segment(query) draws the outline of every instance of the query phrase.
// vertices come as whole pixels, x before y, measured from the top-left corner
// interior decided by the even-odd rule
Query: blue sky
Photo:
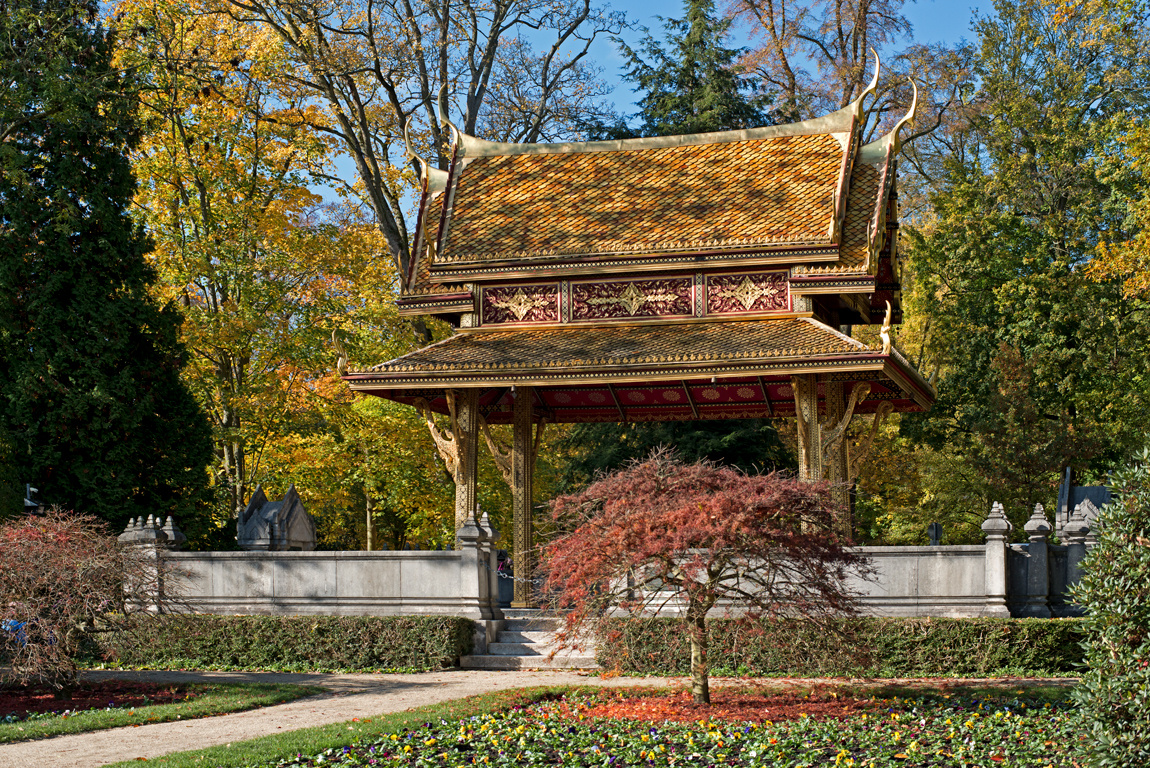
[[[917,42],[930,43],[942,42],[952,43],[964,38],[971,39],[970,24],[974,9],[986,15],[993,12],[993,0],[919,0],[905,4],[904,12],[913,25],[914,38]],[[677,18],[682,16],[683,6],[681,0],[616,0],[610,4],[613,9],[625,11],[630,22],[636,25],[621,36],[631,44],[635,44],[643,37],[639,26],[647,26],[655,37],[661,37],[663,30],[658,16]],[[634,112],[633,96],[628,85],[619,80],[622,62],[613,43],[605,42],[596,46],[593,52],[596,62],[604,68],[604,78],[618,84],[612,96],[617,111]],[[733,47],[747,44],[746,38],[734,29],[731,42]],[[721,0],[715,4],[721,8],[723,4]]]

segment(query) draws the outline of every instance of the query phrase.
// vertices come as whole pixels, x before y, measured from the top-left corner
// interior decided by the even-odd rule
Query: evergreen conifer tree
[[[136,189],[127,154],[137,139],[134,91],[130,79],[113,68],[113,35],[100,24],[96,0],[0,0],[0,233],[0,435],[6,432],[18,480],[38,486],[43,503],[98,515],[118,530],[131,516],[174,514],[182,526],[197,527],[196,517],[205,513],[210,430],[197,404],[178,378],[186,356],[177,339],[180,315],[173,307],[160,307],[148,292],[155,276],[145,259],[151,244],[127,212]]]
[[[766,111],[771,99],[739,74],[736,61],[742,50],[727,48],[724,44],[731,21],[715,18],[713,0],[686,0],[684,18],[665,20],[666,43],[647,35],[640,44],[640,53],[625,45],[621,48],[630,68],[627,74],[642,95],[639,100],[641,124],[632,135],[660,136],[741,129],[769,124]],[[611,133],[623,133],[619,127]]]

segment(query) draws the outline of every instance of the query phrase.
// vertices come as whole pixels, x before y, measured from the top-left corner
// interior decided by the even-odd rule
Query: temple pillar
[[[477,508],[477,468],[479,424],[479,389],[460,389],[455,396],[455,422],[454,426],[458,462],[455,474],[456,491],[455,504],[455,527],[457,531],[464,526],[469,516],[473,515]]]
[[[850,488],[851,480],[848,463],[848,441],[843,437],[827,447],[824,459],[824,478],[831,483],[832,500],[843,510],[836,522],[836,527],[840,533],[849,535],[852,530],[850,504]],[[843,383],[836,381],[824,382],[825,426],[831,430],[842,422],[846,413],[846,403]]]
[[[807,482],[817,482],[823,479],[822,435],[818,406],[818,389],[817,378],[815,374],[791,376],[791,381],[796,410],[796,418],[798,437],[800,479]]]
[[[532,509],[535,450],[533,435],[533,388],[520,386],[515,391],[513,409],[513,435],[511,479],[511,486],[513,501],[513,540],[514,590],[512,608],[535,608],[535,598],[532,592],[532,579],[535,563]]]

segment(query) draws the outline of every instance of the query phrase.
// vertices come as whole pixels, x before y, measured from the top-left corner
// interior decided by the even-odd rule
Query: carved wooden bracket
[[[414,404],[418,411],[423,415],[438,453],[443,461],[448,472],[457,483],[458,474],[461,463],[460,444],[456,437],[458,433],[454,392],[449,390],[446,394],[451,417],[452,429],[441,430],[435,422],[433,413],[427,400],[422,398],[415,400]]]
[[[842,417],[836,425],[823,424],[825,432],[822,441],[822,448],[825,459],[829,464],[829,456],[841,443],[858,403],[865,399],[870,392],[872,387],[868,382],[858,382],[852,389],[850,396]]]
[[[488,424],[482,415],[478,415],[478,421],[487,445],[497,468],[508,486],[512,486],[512,452],[510,448],[496,439],[491,432]]]
[[[498,470],[508,486],[512,486],[512,449],[497,439],[492,433],[485,419],[479,415],[479,424],[488,447]],[[537,423],[529,459],[533,466],[536,461],[541,441],[547,421],[543,419]]]
[[[852,481],[858,477],[862,465],[869,454],[878,431],[885,420],[893,411],[893,404],[888,401],[884,401],[879,405],[873,420],[870,431],[850,453],[854,454],[848,458],[849,480]]]

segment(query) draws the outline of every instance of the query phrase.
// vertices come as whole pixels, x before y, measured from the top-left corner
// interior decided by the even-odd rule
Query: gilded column
[[[791,377],[792,386],[796,409],[796,419],[798,434],[800,479],[809,482],[816,482],[823,479],[822,438],[818,409],[818,390],[816,374],[806,374]]]
[[[832,497],[837,505],[846,512],[837,521],[840,533],[851,534],[850,507],[850,480],[848,462],[848,442],[845,435],[827,447],[827,452],[824,458],[824,478],[832,484]],[[843,382],[824,382],[824,399],[826,413],[824,423],[827,429],[833,429],[841,423],[846,412]]]
[[[533,388],[518,386],[515,393],[513,411],[514,429],[512,455],[513,537],[514,589],[512,608],[534,608],[535,604],[531,580],[535,564],[532,510],[534,462],[535,458],[533,435]]]
[[[477,459],[478,453],[479,417],[478,407],[479,389],[460,389],[456,395],[456,408],[454,428],[458,454],[458,464],[456,473],[455,526],[457,531],[465,524],[469,516],[475,513],[477,506]]]

